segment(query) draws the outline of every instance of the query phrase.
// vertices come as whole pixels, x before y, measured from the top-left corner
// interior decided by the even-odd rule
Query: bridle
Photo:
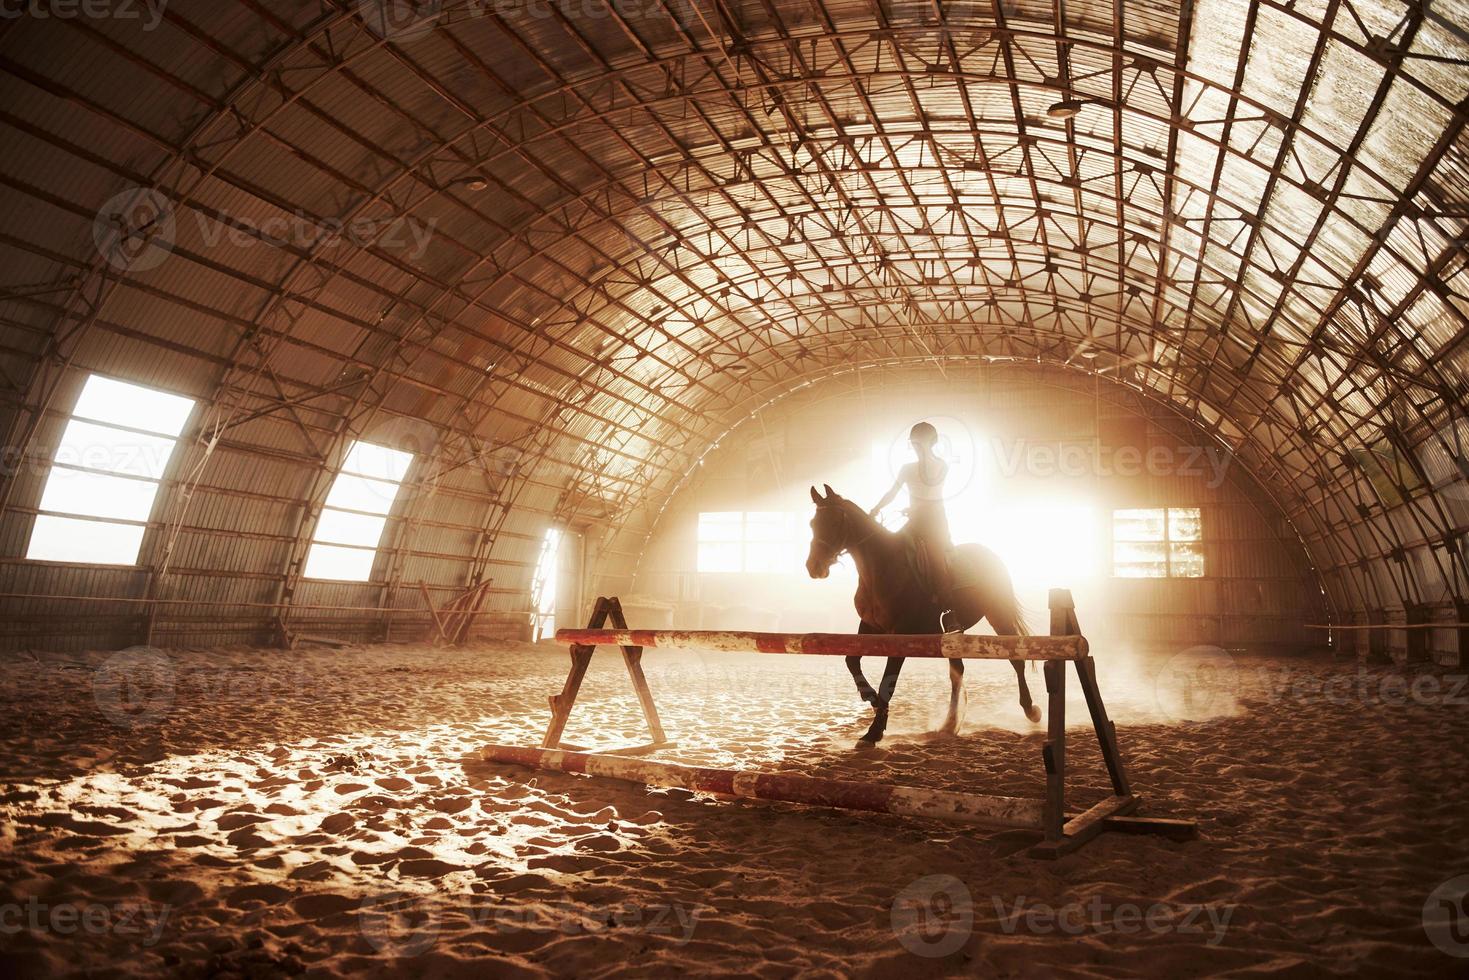
[[[830,541],[813,532],[812,539],[814,544],[818,544],[830,551],[833,562],[843,554],[868,540],[876,534],[876,530],[872,530],[864,537],[856,541],[848,543],[839,547]],[[846,540],[847,532],[850,515],[846,507],[838,504],[841,525],[840,540]]]

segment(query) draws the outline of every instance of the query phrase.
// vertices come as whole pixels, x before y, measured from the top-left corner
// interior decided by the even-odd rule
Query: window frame
[[[145,567],[140,559],[164,485],[175,465],[178,449],[198,408],[198,400],[187,395],[98,372],[89,372],[78,390],[73,406],[62,424],[38,496],[22,560],[39,564],[78,567],[133,569]],[[120,517],[78,510],[59,510],[45,505],[48,498],[65,490],[53,490],[53,480],[66,478],[62,473],[100,480],[121,480],[151,488],[145,510],[140,517]],[[59,556],[57,546],[67,538],[42,529],[57,522],[94,524],[136,536],[136,545],[130,560],[92,560],[77,556]],[[149,444],[130,447],[140,451],[151,450],[158,460],[155,468],[144,467],[141,472],[128,460],[99,466],[87,450],[100,448],[116,454],[129,448],[125,439],[91,445],[68,442],[68,436],[89,430],[134,437]],[[106,397],[107,390],[137,395],[142,409],[153,413],[118,421],[111,411],[101,411],[89,403]],[[49,547],[52,554],[38,556],[35,551]],[[78,444],[82,446],[77,459],[70,458]]]
[[[393,514],[416,459],[416,455],[363,439],[354,439],[343,456],[318,512],[307,551],[301,565],[301,577],[303,581],[357,584],[371,584],[373,571]],[[330,514],[340,514],[352,519],[378,522],[377,538],[371,546],[321,537],[323,521]],[[352,485],[371,484],[393,488],[380,510],[368,510],[331,502],[344,478]],[[367,565],[360,577],[346,577],[311,572],[313,557],[319,554],[324,562],[328,557],[343,552],[367,556]],[[381,463],[391,465],[398,476],[363,472],[373,464],[361,458],[360,449],[365,446],[382,453]]]
[[[1110,578],[1136,580],[1201,579],[1207,577],[1207,560],[1204,553],[1203,508],[1198,506],[1159,506],[1155,507],[1133,507],[1113,508],[1110,528],[1111,544]],[[1132,566],[1144,563],[1134,561],[1119,562],[1116,548],[1118,544],[1155,545],[1161,547],[1163,575],[1136,575],[1118,574],[1119,565]],[[1119,539],[1117,532],[1118,514],[1156,511],[1161,517],[1161,537],[1154,539]],[[1192,544],[1198,547],[1199,573],[1193,574],[1175,572],[1175,566],[1183,563],[1174,558],[1174,544]],[[1197,538],[1176,538],[1173,533],[1174,514],[1190,513],[1198,523]]]
[[[703,511],[698,514],[695,530],[695,573],[703,575],[739,575],[750,574],[767,575],[798,574],[804,567],[803,562],[795,562],[787,573],[776,559],[773,563],[767,559],[781,550],[802,527],[802,514],[789,511]],[[705,546],[738,549],[738,567],[714,570],[702,567]],[[736,514],[740,520],[710,522],[710,529],[722,532],[719,537],[704,537],[706,517],[726,517]],[[759,537],[751,537],[752,527],[761,530]],[[752,563],[752,554],[761,557]]]

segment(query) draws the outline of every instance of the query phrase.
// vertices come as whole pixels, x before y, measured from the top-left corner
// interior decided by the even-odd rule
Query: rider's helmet
[[[931,449],[938,441],[938,434],[936,428],[927,421],[916,423],[911,429],[909,438],[910,442]]]

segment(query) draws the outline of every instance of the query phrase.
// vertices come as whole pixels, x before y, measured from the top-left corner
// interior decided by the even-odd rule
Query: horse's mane
[[[853,518],[864,530],[874,533],[880,532],[889,535],[894,534],[852,499],[842,497],[838,494],[839,506],[843,507],[849,518]]]

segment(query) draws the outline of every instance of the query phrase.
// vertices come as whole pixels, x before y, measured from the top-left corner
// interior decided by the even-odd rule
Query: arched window
[[[94,374],[87,379],[53,456],[27,552],[27,559],[92,564],[135,564],[158,491],[180,435],[195,405],[192,399]]]
[[[413,459],[411,454],[358,440],[352,445],[328,495],[309,550],[303,574],[306,578],[361,582],[369,580],[387,520]]]

